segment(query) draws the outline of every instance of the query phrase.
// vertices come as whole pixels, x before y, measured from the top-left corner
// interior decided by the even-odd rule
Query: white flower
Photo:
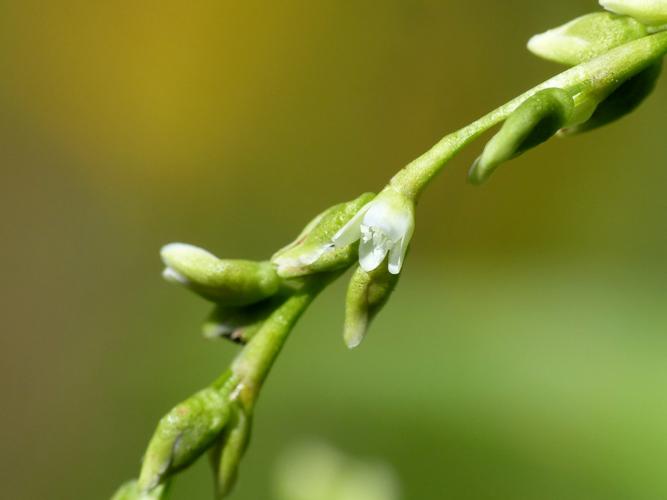
[[[374,271],[384,260],[389,253],[388,269],[391,274],[396,274],[400,272],[407,249],[414,230],[414,202],[391,187],[387,187],[375,199],[363,206],[355,216],[332,237],[332,242],[335,247],[344,247],[360,239],[359,252],[359,262],[362,269],[367,272]]]

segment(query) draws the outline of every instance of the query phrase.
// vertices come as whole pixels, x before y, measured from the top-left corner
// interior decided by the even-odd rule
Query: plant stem
[[[300,290],[287,297],[283,303],[273,313],[238,355],[232,365],[232,371],[240,380],[238,388],[240,401],[248,411],[252,408],[267,375],[286,340],[298,319],[316,297],[339,273],[334,276],[327,275],[314,277],[308,280]]]
[[[583,93],[587,99],[595,98],[599,101],[607,95],[619,84],[629,77],[645,68],[667,52],[667,31],[662,31],[618,47],[603,55],[574,67],[538,85],[463,128],[444,137],[428,151],[410,163],[396,174],[390,181],[390,185],[407,196],[416,200],[428,184],[458,152],[486,131],[503,121],[527,99],[541,90],[554,87],[561,88],[569,92],[577,103],[577,97]]]

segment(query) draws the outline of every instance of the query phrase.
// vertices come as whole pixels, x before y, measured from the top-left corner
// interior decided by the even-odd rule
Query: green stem
[[[328,276],[318,276],[317,279],[311,279],[298,291],[289,296],[280,307],[278,307],[238,355],[232,365],[232,372],[239,377],[239,399],[247,410],[252,408],[264,381],[274,362],[296,322],[322,289],[326,287],[334,277]]]
[[[444,137],[428,151],[410,163],[396,174],[390,181],[390,185],[407,196],[416,200],[428,184],[457,153],[486,131],[503,121],[527,99],[539,91],[548,88],[561,88],[567,91],[577,100],[578,95],[605,97],[614,88],[630,76],[642,70],[667,52],[667,32],[663,31],[620,46],[603,55],[574,67],[540,84],[463,128]]]

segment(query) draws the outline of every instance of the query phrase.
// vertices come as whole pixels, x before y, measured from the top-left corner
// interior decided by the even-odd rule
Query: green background
[[[159,247],[169,241],[187,241],[228,257],[265,258],[292,238],[305,222],[328,205],[381,187],[393,173],[444,135],[561,70],[524,50],[528,37],[596,8],[594,0],[531,1],[237,2],[118,1],[114,2],[0,0],[0,196],[3,274],[0,349],[0,472],[4,499],[107,499],[121,481],[137,475],[142,452],[158,418],[177,402],[215,378],[237,350],[235,345],[203,341],[197,327],[210,306],[160,279]],[[465,172],[484,144],[479,142],[455,159],[429,189],[418,208],[416,234],[399,288],[360,349],[348,351],[341,340],[344,280],[326,292],[302,319],[277,363],[259,402],[252,444],[243,464],[235,500],[270,500],[276,460],[289,445],[304,438],[322,439],[352,455],[384,462],[395,471],[405,499],[654,500],[667,498],[667,312],[666,149],[664,124],[667,86],[663,80],[649,101],[624,121],[590,134],[553,141],[500,168],[485,187],[468,186]],[[207,464],[201,463],[175,482],[174,500],[210,498]]]

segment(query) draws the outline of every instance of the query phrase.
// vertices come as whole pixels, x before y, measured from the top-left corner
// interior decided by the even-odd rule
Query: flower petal
[[[364,216],[370,207],[372,201],[365,205],[356,213],[353,218],[335,234],[332,239],[333,244],[338,248],[344,247],[353,243],[361,238],[361,222]]]
[[[386,256],[388,251],[386,247],[376,245],[372,238],[363,238],[360,244],[359,251],[359,262],[360,266],[364,271],[369,272],[377,268],[382,263]]]
[[[169,267],[166,267],[162,273],[162,277],[167,281],[171,283],[175,283],[183,285],[188,285],[190,282],[185,276],[180,273]]]
[[[399,274],[401,269],[408,246],[410,238],[410,236],[406,235],[398,242],[393,245],[389,252],[388,269],[391,274]]]
[[[316,262],[324,253],[333,248],[333,244],[324,244],[326,245],[321,245],[315,248],[309,252],[304,254],[299,257],[300,262],[304,265],[310,265]]]

